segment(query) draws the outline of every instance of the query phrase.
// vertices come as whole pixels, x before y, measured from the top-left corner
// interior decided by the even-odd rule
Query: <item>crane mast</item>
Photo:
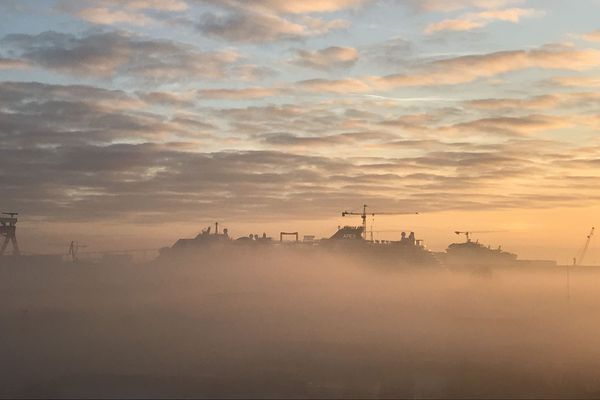
[[[574,259],[574,265],[580,265],[582,264],[585,257],[589,248],[590,243],[595,231],[595,227],[592,227],[590,232],[587,236],[586,242],[582,250],[579,255],[579,257]]]

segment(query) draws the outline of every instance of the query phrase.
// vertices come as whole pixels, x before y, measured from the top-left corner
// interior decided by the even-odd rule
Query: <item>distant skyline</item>
[[[0,2],[0,211],[20,211],[24,241],[32,251],[42,251],[81,237],[100,246],[166,242],[220,219],[238,234],[262,225],[274,230],[298,226],[312,234],[332,233],[338,223],[360,223],[339,217],[340,212],[366,203],[383,211],[419,211],[423,217],[377,221],[380,228],[421,229],[417,235],[439,247],[453,238],[452,230],[481,229],[501,232],[490,238],[531,257],[544,256],[544,245],[552,249],[550,256],[565,262],[577,252],[591,226],[600,223],[600,0],[303,0],[128,0],[7,0]],[[600,246],[593,246],[589,257],[600,262]]]

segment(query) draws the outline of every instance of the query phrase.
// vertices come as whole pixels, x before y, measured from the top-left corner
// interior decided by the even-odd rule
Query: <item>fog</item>
[[[0,265],[0,360],[0,396],[5,397],[327,397],[419,397],[551,397],[564,398],[600,396],[600,321],[600,274],[592,269],[571,269],[569,288],[565,268],[532,271],[498,270],[486,273],[453,272],[446,270],[396,270],[336,256],[279,251],[237,255],[228,253],[173,259],[133,265],[65,264],[52,266]]]

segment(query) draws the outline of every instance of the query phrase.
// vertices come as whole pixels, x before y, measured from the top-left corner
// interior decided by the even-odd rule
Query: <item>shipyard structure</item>
[[[557,262],[548,260],[520,260],[516,254],[481,244],[468,238],[465,242],[453,243],[443,252],[435,252],[428,249],[422,239],[418,239],[414,232],[403,232],[398,240],[371,240],[365,238],[366,234],[363,226],[342,226],[329,238],[317,239],[313,236],[304,236],[301,240],[298,232],[281,232],[278,238],[267,237],[266,233],[233,238],[227,229],[219,231],[217,223],[214,227],[207,227],[194,238],[177,240],[172,246],[160,250],[160,259],[240,253],[252,258],[272,251],[292,251],[297,255],[319,253],[346,257],[370,266],[376,266],[394,269],[441,269],[475,271],[479,272],[502,268],[540,268],[557,267]],[[291,236],[291,240],[284,240]]]
[[[394,269],[404,269],[408,268],[483,271],[500,268],[545,268],[558,266],[555,261],[543,260],[520,260],[516,254],[505,251],[501,247],[493,248],[471,239],[471,235],[479,232],[454,232],[467,237],[465,241],[450,244],[444,252],[435,252],[428,249],[424,241],[416,236],[414,232],[402,232],[398,240],[373,240],[373,231],[367,232],[367,217],[383,214],[392,215],[418,213],[382,213],[368,212],[365,204],[360,212],[343,211],[342,216],[361,216],[362,226],[341,226],[329,237],[318,239],[311,235],[300,236],[299,232],[280,232],[277,238],[268,237],[266,233],[235,237],[231,236],[227,228],[221,229],[217,223],[204,229],[194,238],[179,239],[171,246],[160,249],[158,260],[165,261],[189,257],[211,258],[224,255],[241,255],[249,257],[262,257],[272,252],[294,252],[294,256],[300,257],[315,254],[325,254],[340,257],[347,257],[364,265],[384,267]],[[31,265],[50,265],[64,262],[81,263],[79,247],[77,242],[71,242],[68,253],[61,255],[23,255],[18,245],[16,233],[17,213],[3,213],[0,217],[0,264]],[[103,256],[95,263],[124,264],[130,263],[131,259],[123,250],[116,252],[95,252]],[[583,250],[572,263],[578,266],[582,263],[594,232],[593,227]],[[141,249],[144,253],[150,249]],[[8,254],[9,245],[12,251]]]

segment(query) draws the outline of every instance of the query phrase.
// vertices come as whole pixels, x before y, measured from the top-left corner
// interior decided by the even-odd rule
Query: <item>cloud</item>
[[[323,35],[335,30],[342,30],[347,28],[350,26],[350,22],[346,20],[338,19],[329,20],[307,16],[301,17],[301,22],[306,26],[307,36],[318,36]]]
[[[66,104],[92,104],[98,108],[125,111],[129,109],[139,109],[143,104],[134,96],[123,91],[103,89],[91,86],[81,85],[53,85],[35,82],[0,82],[0,106],[7,110],[23,111],[29,108],[33,109],[45,103]]]
[[[117,32],[93,33],[81,36],[49,31],[37,35],[19,34],[11,34],[4,37],[0,42],[4,46],[19,54],[19,58],[33,65],[68,74],[106,78],[125,76],[157,82],[171,82],[192,79],[208,78],[219,79],[227,76],[227,68],[236,63],[240,57],[237,53],[230,51],[201,52],[190,46],[166,40],[143,39],[132,35]]]
[[[497,9],[516,4],[522,3],[526,0],[405,0],[414,7],[425,11],[436,12],[450,12],[462,10],[467,8],[486,9]]]
[[[348,78],[346,79],[331,80],[325,79],[314,79],[301,81],[296,83],[296,87],[303,90],[314,92],[346,93],[353,93],[370,91],[371,89],[367,84],[360,80]]]
[[[30,68],[29,64],[25,61],[20,59],[4,58],[0,57],[0,70],[7,69],[21,69]]]
[[[520,117],[492,117],[484,118],[472,121],[458,123],[451,126],[448,130],[461,134],[468,132],[481,133],[489,135],[497,135],[516,136],[527,135],[538,132],[546,132],[567,127],[572,125],[568,118],[550,115],[538,115],[534,114]]]
[[[212,13],[205,13],[196,25],[197,29],[207,35],[235,42],[248,43],[256,43],[286,40],[296,40],[312,36],[322,35],[334,30],[346,28],[348,23],[340,19],[328,20],[305,16],[297,20],[290,20],[275,14],[262,13],[249,10],[237,10],[225,15],[219,15]]]
[[[586,88],[595,87],[600,87],[600,78],[595,77],[579,76],[568,76],[564,77],[559,77],[551,78],[548,82],[549,84],[554,85],[569,87],[582,87]]]
[[[533,68],[581,71],[589,70],[600,66],[600,51],[593,49],[576,49],[571,47],[557,46],[547,46],[528,51],[524,50],[505,51],[480,55],[464,56],[435,61],[419,66],[420,70],[411,73],[390,75],[384,77],[370,79],[375,86],[385,90],[393,87],[412,86],[424,86],[453,85],[471,82],[481,78],[487,78],[510,72]]]
[[[235,77],[235,79],[242,81],[256,81],[277,76],[279,72],[272,68],[253,64],[237,64],[239,65],[232,66],[229,71],[231,75]]]
[[[442,31],[467,31],[472,30],[483,27],[487,24],[482,21],[478,21],[463,19],[454,19],[452,20],[445,20],[437,23],[433,23],[428,26],[425,31],[427,34],[431,34],[436,33]]]
[[[468,31],[484,27],[495,21],[503,21],[515,23],[519,22],[521,18],[534,16],[539,14],[534,9],[511,8],[512,9],[495,10],[491,10],[465,14],[456,19],[448,19],[428,25],[425,32],[429,34],[437,33],[443,31]]]
[[[583,35],[583,38],[588,41],[593,42],[600,42],[600,30],[596,30],[596,31],[591,32]]]
[[[411,43],[405,39],[400,37],[396,37],[368,46],[360,50],[366,60],[376,64],[376,65],[385,64],[385,66],[397,68],[408,60],[411,53],[412,47]]]
[[[348,68],[352,66],[358,61],[359,55],[356,49],[349,47],[340,47],[334,46],[314,51],[308,50],[298,50],[295,58],[291,61],[292,63],[303,67],[321,70],[330,70],[344,68]]]
[[[194,104],[195,95],[194,91],[188,91],[184,92],[137,92],[136,95],[143,101],[148,103],[152,105],[156,104],[166,106],[190,106]]]
[[[210,89],[198,90],[198,96],[202,99],[220,99],[235,100],[256,99],[276,96],[285,93],[284,89],[271,88],[251,87],[253,88],[233,89]]]
[[[465,102],[465,106],[486,110],[512,110],[535,109],[544,109],[574,107],[582,107],[598,105],[600,102],[600,94],[593,92],[583,92],[581,93],[565,93],[549,94],[524,98],[515,98],[483,99],[473,100]]]
[[[179,135],[189,134],[190,126],[182,127],[176,116],[174,118],[150,112],[151,101],[158,101],[154,96],[136,95],[117,90],[109,90],[81,85],[53,85],[34,83],[2,82],[0,86],[0,137],[3,144],[9,147],[27,147],[31,148],[48,146],[53,147],[94,144],[109,144],[120,141],[135,142],[151,140],[159,141]],[[185,104],[172,102],[168,104],[174,110]]]
[[[276,0],[255,0],[250,3],[245,0],[216,0],[212,3],[222,6],[238,9],[258,8],[265,12],[281,14],[297,14],[320,13],[328,13],[351,8],[356,8],[372,0],[306,0],[298,1]]]
[[[142,14],[129,11],[119,10],[115,10],[105,7],[93,7],[83,9],[77,12],[77,15],[84,20],[96,24],[113,25],[111,24],[125,23],[137,25],[145,25],[153,21],[152,19]]]
[[[559,104],[560,100],[556,95],[542,95],[526,99],[484,99],[472,100],[465,103],[468,107],[487,110],[508,109],[543,109],[555,107]]]
[[[398,125],[378,126],[381,116],[358,109],[356,104],[334,109],[320,103],[270,105],[262,107],[178,110],[165,113],[163,107],[150,107],[151,103],[172,107],[185,106],[194,93],[145,92],[131,93],[79,85],[52,85],[37,83],[1,82],[0,90],[0,183],[5,190],[4,204],[10,208],[17,207],[29,216],[79,221],[120,219],[124,223],[152,214],[154,221],[188,221],[193,218],[215,216],[227,210],[230,218],[243,219],[250,215],[271,218],[288,215],[293,208],[295,216],[313,215],[316,204],[319,216],[330,215],[348,198],[377,199],[382,202],[403,200],[406,206],[426,211],[470,206],[476,209],[546,206],[554,202],[547,197],[554,195],[562,202],[581,202],[580,193],[590,190],[575,188],[564,198],[560,192],[545,188],[545,199],[530,196],[534,187],[545,184],[540,174],[559,180],[576,166],[594,171],[597,152],[580,152],[557,143],[531,140],[526,136],[560,126],[561,118],[539,114],[510,118],[489,118],[445,124],[427,113],[404,116],[403,126],[420,125],[428,128],[413,132]],[[450,140],[465,133],[484,135],[488,139],[483,143]],[[242,138],[246,150],[226,151],[235,135]],[[357,121],[382,129],[347,129],[348,124]],[[250,124],[255,131],[238,130],[238,124]],[[344,148],[343,158],[330,151]],[[554,166],[558,156],[563,162],[559,168]],[[466,116],[451,114],[451,120]],[[465,201],[457,205],[457,196]]]
[[[150,9],[164,11],[184,11],[188,9],[188,4],[186,0],[130,0],[125,2],[117,0],[109,0],[109,3],[116,4],[120,6],[124,6],[125,8],[137,10],[146,10]]]
[[[312,147],[329,146],[333,145],[340,146],[347,146],[366,145],[371,142],[375,144],[397,139],[397,136],[389,133],[373,131],[360,131],[356,132],[350,132],[328,135],[317,135],[305,136],[288,133],[271,133],[258,136],[266,144],[287,148],[292,147]]]
[[[270,8],[275,9],[280,12],[299,14],[302,13],[319,13],[332,12],[350,8],[355,8],[364,4],[369,0],[307,0],[299,2],[291,2],[283,0],[263,0],[258,2]]]
[[[183,0],[133,0],[125,1],[103,0],[86,0],[78,2],[63,1],[55,7],[59,10],[78,17],[86,21],[94,24],[109,25],[119,24],[146,25],[157,21],[152,14],[154,12],[162,12],[179,13],[187,10],[188,6],[187,2]]]

